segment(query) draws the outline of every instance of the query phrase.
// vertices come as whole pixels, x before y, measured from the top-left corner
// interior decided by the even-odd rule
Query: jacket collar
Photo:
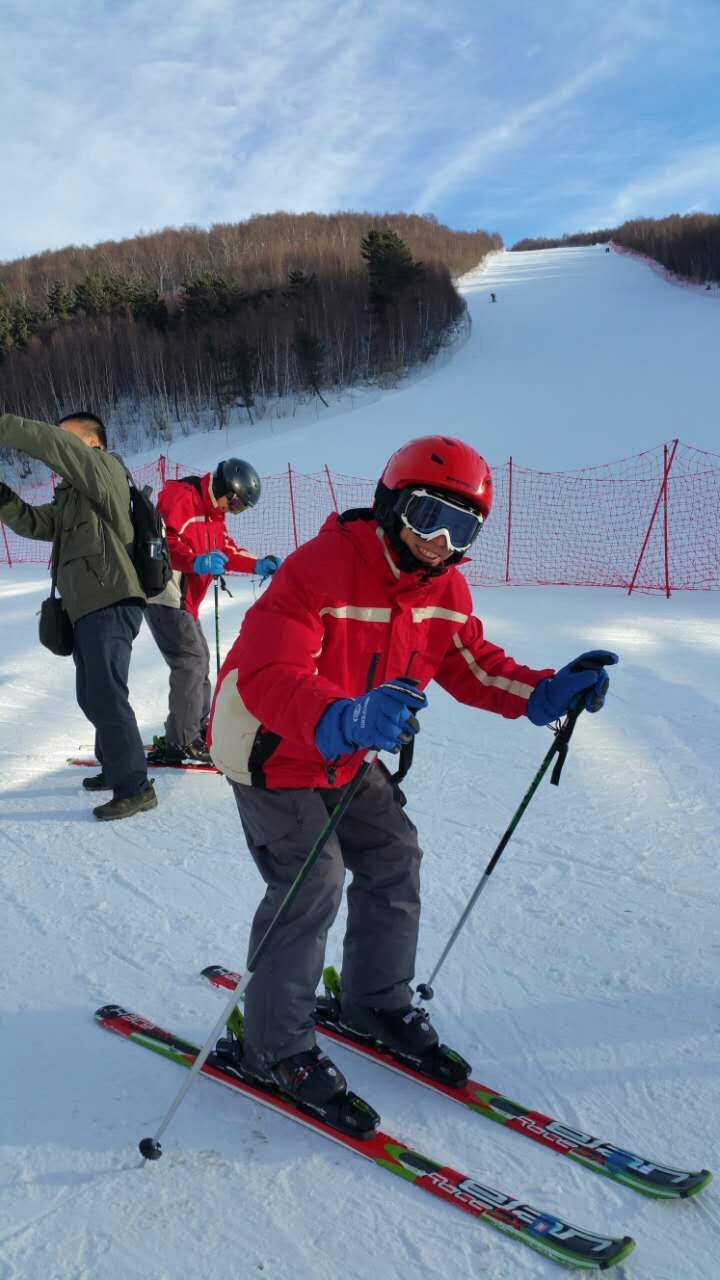
[[[392,595],[410,595],[426,592],[433,584],[444,583],[455,567],[450,565],[445,573],[428,578],[421,569],[411,572],[401,571],[384,529],[373,519],[369,520],[359,519],[340,525],[337,515],[332,515],[325,522],[321,531],[337,531],[351,538],[363,560],[373,571],[380,574]]]
[[[220,520],[224,518],[224,513],[218,507],[217,501],[214,494],[212,484],[212,473],[208,473],[200,477],[201,494],[205,508],[207,518],[212,519]]]

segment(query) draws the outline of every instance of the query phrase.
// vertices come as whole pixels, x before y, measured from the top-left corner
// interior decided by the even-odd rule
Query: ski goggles
[[[404,491],[395,507],[403,525],[425,541],[444,534],[451,551],[462,552],[468,549],[477,537],[483,524],[483,516],[478,512],[423,489]]]
[[[230,493],[228,495],[228,510],[232,513],[237,514],[245,511],[247,504],[237,495]]]

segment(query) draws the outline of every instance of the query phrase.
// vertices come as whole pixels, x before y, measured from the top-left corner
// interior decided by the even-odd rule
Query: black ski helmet
[[[261,493],[261,481],[255,469],[246,461],[236,458],[231,458],[219,463],[213,475],[213,492],[216,499],[226,496],[238,498],[247,507],[254,507],[259,500]]]

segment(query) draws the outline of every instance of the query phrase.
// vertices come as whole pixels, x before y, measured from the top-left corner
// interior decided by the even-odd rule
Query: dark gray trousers
[[[145,611],[145,618],[153,636],[170,670],[169,713],[165,723],[165,736],[168,744],[187,748],[206,728],[211,702],[211,687],[209,678],[210,652],[200,624],[191,614],[181,609],[149,603]]]
[[[378,1008],[402,1008],[411,1002],[410,983],[414,975],[420,911],[419,872],[421,858],[416,829],[404,813],[401,796],[380,764],[373,766],[314,867],[281,918],[244,996],[247,1063],[261,1069],[314,1045],[314,995],[322,974],[327,934],[339,908],[346,868],[353,876],[347,892],[348,912],[342,966],[343,991],[355,1002]],[[253,921],[247,957],[252,955],[342,793],[337,790],[311,789],[264,790],[232,783],[248,847],[268,888]]]
[[[143,609],[137,602],[124,601],[89,613],[75,622],[73,657],[76,669],[76,691],[78,704],[95,729],[95,753],[116,799],[125,799],[142,791],[147,784],[146,756],[128,693],[128,675],[133,642],[141,625]]]

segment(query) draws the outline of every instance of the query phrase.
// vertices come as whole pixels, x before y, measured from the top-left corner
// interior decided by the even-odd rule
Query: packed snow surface
[[[195,1040],[204,1041],[222,1006],[197,974],[209,962],[243,968],[249,924],[261,892],[227,784],[218,776],[157,773],[158,809],[117,824],[99,825],[68,756],[89,748],[93,734],[74,702],[72,663],[47,654],[36,642],[37,610],[48,589],[48,573],[24,566],[0,570],[2,724],[0,1002],[2,1146],[0,1280],[214,1280],[219,1276],[276,1280],[538,1279],[560,1274],[556,1265],[277,1115],[198,1080],[164,1136],[165,1158],[142,1168],[136,1142],[156,1129],[185,1077],[181,1069],[97,1028],[91,1014],[102,1003],[119,1002]],[[621,655],[603,714],[580,718],[559,789],[543,782],[437,981],[432,1012],[443,1038],[472,1060],[475,1077],[525,1103],[659,1161],[694,1168],[717,1165],[720,1124],[720,937],[718,933],[720,598],[709,593],[630,597],[613,590],[509,588],[474,593],[489,638],[532,666],[561,665],[588,647],[610,647]],[[329,466],[349,474],[377,476],[391,448],[414,435],[442,430],[466,437],[491,459],[556,470],[613,460],[679,435],[687,444],[715,448],[718,299],[671,286],[639,262],[607,254],[599,247],[499,256],[462,282],[474,323],[468,343],[432,372],[319,419],[186,439],[171,454],[206,471],[231,451],[250,457],[261,473]],[[374,1102],[387,1129],[423,1152],[587,1228],[635,1236],[638,1250],[614,1273],[629,1280],[713,1280],[720,1272],[720,1214],[714,1187],[687,1203],[646,1200],[339,1048],[332,1049],[353,1088]],[[462,708],[433,685],[406,793],[424,848],[424,909],[417,977],[425,980],[550,743],[548,731]],[[167,671],[145,627],[132,656],[131,694],[145,740],[162,729],[167,693]],[[221,610],[222,649],[227,650],[257,589],[257,580],[236,578]],[[328,940],[328,962],[340,963],[341,919]],[[202,616],[213,643],[211,598]]]

